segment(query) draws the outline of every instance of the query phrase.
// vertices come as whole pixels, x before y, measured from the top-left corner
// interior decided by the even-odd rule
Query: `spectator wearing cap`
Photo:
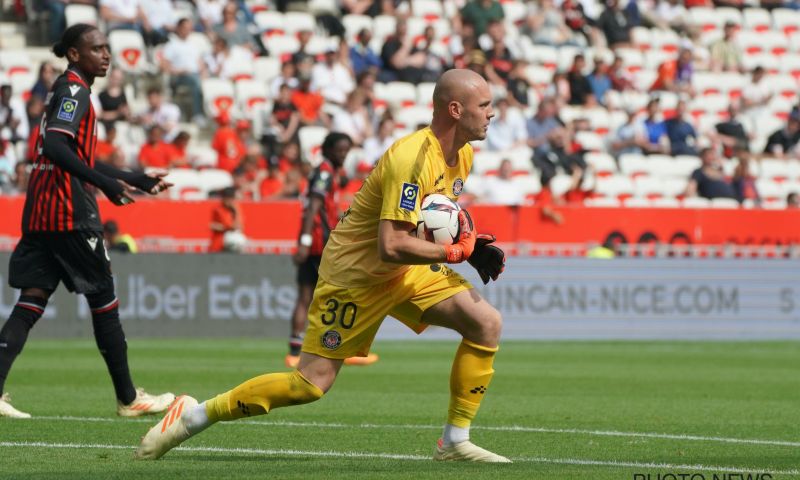
[[[737,27],[735,23],[729,21],[725,23],[723,30],[723,37],[710,45],[710,69],[713,71],[724,71],[737,72],[741,70],[742,64],[742,52],[740,47],[735,40],[735,35]]]
[[[147,129],[154,125],[158,125],[164,129],[166,139],[170,140],[177,135],[181,112],[177,105],[164,100],[163,95],[160,89],[156,87],[152,87],[147,92],[147,100],[148,106],[146,110],[137,117],[137,122]]]
[[[10,141],[13,144],[20,141],[27,141],[29,134],[29,124],[25,106],[21,100],[13,97],[12,85],[5,83],[0,86],[0,138]]]
[[[214,135],[211,142],[211,146],[217,153],[217,168],[232,172],[239,164],[246,153],[246,145],[241,139],[237,131],[232,124],[232,120],[227,112],[220,114],[217,120],[219,126]]]
[[[391,146],[397,139],[395,131],[395,121],[389,116],[385,116],[379,123],[377,134],[366,139],[363,146],[364,154],[364,162],[371,167],[375,164],[378,160]]]
[[[767,156],[771,156],[779,158],[797,158],[797,152],[796,147],[800,138],[800,117],[791,114],[785,126],[775,132],[768,137],[764,152]]]
[[[170,76],[170,85],[174,96],[179,88],[187,88],[191,96],[192,108],[189,117],[192,121],[201,125],[205,125],[205,120],[203,108],[203,98],[200,77],[206,75],[205,66],[198,48],[187,39],[193,30],[192,20],[184,18],[179,21],[176,28],[176,33],[165,46],[162,52],[162,70]]]
[[[713,148],[705,148],[700,151],[700,157],[702,162],[702,166],[693,172],[688,182],[687,187],[684,193],[684,197],[691,197],[700,196],[708,199],[719,198],[736,198],[736,194],[731,184],[726,179],[722,167],[721,160]]]
[[[667,135],[666,127],[661,118],[660,105],[660,100],[656,97],[651,99],[648,103],[646,109],[646,113],[642,121],[642,125],[646,135],[647,143],[644,147],[644,153],[649,154],[666,154],[670,152],[669,138]]]
[[[500,98],[495,103],[497,110],[497,116],[490,122],[486,139],[488,149],[492,151],[501,151],[513,149],[519,147],[524,147],[527,143],[528,134],[524,117],[517,109],[511,109],[508,99],[504,98]]]
[[[298,89],[291,92],[291,99],[298,112],[301,125],[317,125],[321,124],[326,125],[330,125],[330,117],[321,109],[324,103],[324,99],[320,93],[311,89],[311,77],[305,73],[301,73],[298,78],[299,82]]]
[[[327,102],[342,105],[346,102],[347,96],[355,87],[354,80],[348,68],[339,61],[338,56],[338,50],[334,47],[329,47],[324,56],[324,61],[315,65],[312,70],[312,76],[311,89],[319,92]]]
[[[382,66],[382,62],[379,56],[370,48],[369,44],[372,39],[372,35],[371,31],[365,28],[360,30],[357,35],[355,44],[350,49],[349,53],[351,65],[356,76],[369,69],[376,69],[378,72]]]
[[[633,24],[628,13],[621,8],[618,0],[606,0],[606,8],[597,20],[597,26],[603,33],[605,37],[607,45],[612,48],[627,47],[631,45],[631,31]]]
[[[254,54],[258,53],[259,49],[254,40],[253,36],[249,31],[245,24],[239,21],[237,14],[239,10],[239,5],[235,2],[227,2],[222,9],[222,21],[218,24],[214,26],[214,36],[223,38],[230,47],[239,46],[247,49]]]
[[[749,135],[740,119],[740,101],[736,100],[732,100],[729,104],[728,109],[728,118],[724,121],[716,124],[715,129],[716,133],[715,140],[722,144],[723,150],[723,154],[726,158],[730,158],[734,155],[734,150],[744,150],[749,151],[749,143],[752,138],[752,134]]]
[[[675,115],[664,122],[664,125],[669,142],[671,155],[697,155],[697,151],[695,146],[697,142],[697,134],[693,126],[686,119],[686,102],[683,100],[679,100],[676,105],[676,110]]]
[[[495,20],[504,20],[504,12],[500,3],[495,0],[471,0],[461,9],[460,16],[460,21],[466,24],[471,24],[474,28],[476,36],[480,37],[486,30],[489,22]]]

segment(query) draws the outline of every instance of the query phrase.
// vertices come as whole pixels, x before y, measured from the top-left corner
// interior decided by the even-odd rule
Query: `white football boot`
[[[0,398],[0,417],[16,418],[21,419],[31,418],[31,415],[27,413],[19,411],[11,405],[11,401],[10,397],[8,393],[4,393]]]
[[[183,412],[188,411],[198,405],[197,400],[191,396],[181,395],[175,399],[162,420],[152,427],[142,439],[139,447],[134,454],[135,459],[150,460],[156,460],[191,436],[187,429],[182,417]]]
[[[136,398],[130,405],[124,405],[118,402],[117,407],[117,415],[124,417],[134,417],[143,415],[160,413],[166,410],[175,399],[175,395],[169,392],[159,395],[152,395],[147,393],[139,387]]]
[[[442,440],[440,439],[434,452],[433,459],[437,461],[467,461],[493,463],[513,463],[507,458],[489,451],[475,445],[468,440],[448,446],[443,446]]]

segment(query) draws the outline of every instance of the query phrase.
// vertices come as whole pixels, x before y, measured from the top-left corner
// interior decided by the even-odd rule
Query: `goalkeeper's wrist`
[[[446,263],[453,264],[461,263],[466,259],[464,253],[463,247],[459,244],[454,244],[452,245],[443,246],[445,254],[445,259]]]

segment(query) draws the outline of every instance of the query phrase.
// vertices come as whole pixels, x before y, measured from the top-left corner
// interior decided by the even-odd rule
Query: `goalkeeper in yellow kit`
[[[433,93],[434,112],[431,126],[400,139],[383,155],[331,235],[322,255],[318,281],[309,311],[309,322],[297,370],[261,375],[200,404],[193,397],[181,396],[173,403],[163,420],[149,430],[136,453],[137,458],[158,459],[172,448],[215,423],[264,414],[275,408],[308,403],[320,399],[332,386],[345,358],[367,355],[381,322],[389,314],[419,333],[431,324],[456,330],[463,338],[454,359],[450,381],[451,398],[443,434],[435,449],[433,459],[509,463],[509,459],[476,446],[469,439],[469,427],[490,384],[501,330],[501,315],[458,274],[443,264],[467,261],[477,269],[483,281],[496,280],[504,266],[504,255],[489,235],[477,235],[468,214],[463,209],[459,214],[460,231],[457,244],[444,246],[421,240],[410,234],[416,227],[422,197],[437,192],[454,199],[458,197],[472,165],[473,151],[468,141],[484,139],[493,113],[489,86],[481,76],[469,70],[450,70],[439,79]]]

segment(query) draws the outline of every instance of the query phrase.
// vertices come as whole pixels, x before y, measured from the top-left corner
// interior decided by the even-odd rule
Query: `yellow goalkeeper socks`
[[[452,367],[450,381],[450,388],[451,394],[447,420],[448,424],[465,429],[468,429],[478,410],[482,399],[488,387],[494,372],[492,365],[498,347],[488,347],[463,339],[457,351]]]
[[[210,422],[235,420],[239,418],[266,414],[272,409],[285,406],[303,404],[312,402],[322,397],[324,392],[305,378],[298,370],[292,372],[265,374],[251,379],[229,391],[205,402],[207,415]]]

